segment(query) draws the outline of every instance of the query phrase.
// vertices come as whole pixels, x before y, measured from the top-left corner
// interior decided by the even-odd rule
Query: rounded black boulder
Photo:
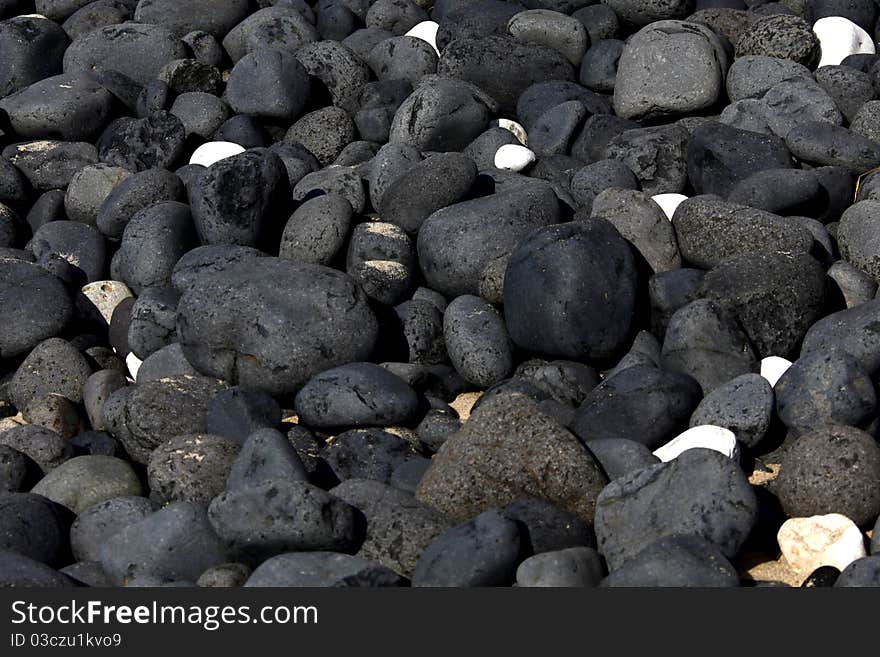
[[[438,68],[440,75],[467,81],[478,86],[495,99],[504,110],[513,111],[523,91],[533,84],[547,80],[575,80],[574,67],[561,53],[545,45],[520,41],[509,37],[499,36],[487,36],[483,38],[463,38],[454,40],[442,50]]]
[[[115,280],[123,280],[137,295],[150,286],[166,287],[170,285],[172,272],[178,260],[197,244],[190,208],[183,203],[175,201],[164,201],[152,205],[135,214],[124,228],[120,247],[111,261],[111,274]]]
[[[63,282],[37,265],[18,260],[4,259],[0,261],[0,308],[4,309],[0,317],[0,358],[9,358],[25,353],[42,341],[60,334],[73,314],[73,304]]]
[[[185,44],[167,28],[156,25],[127,22],[122,24],[105,26],[87,33],[76,39],[64,53],[64,73],[88,72],[108,68],[119,72],[142,85],[158,77],[160,71],[169,61],[186,58],[187,54]]]
[[[291,122],[300,115],[309,99],[310,91],[310,83],[308,73],[292,53],[274,49],[266,49],[252,52],[246,55],[235,64],[226,86],[225,97],[234,112],[276,121]]]
[[[715,544],[728,559],[736,556],[756,521],[758,507],[756,497],[745,475],[736,462],[713,450],[696,448],[685,451],[675,460],[639,470],[611,482],[600,494],[596,506],[595,527],[599,549],[613,571],[657,540],[678,534],[693,534]]]
[[[384,368],[371,363],[362,362],[348,364],[322,372],[309,380],[296,395],[295,407],[301,421],[308,426],[324,428],[351,426],[384,426],[396,424],[405,424],[414,420],[419,408],[418,394],[402,379]]]
[[[1,493],[0,498],[0,550],[12,551],[49,565],[59,565],[69,551],[69,531],[73,516],[68,509],[38,494],[26,493]]]
[[[841,426],[827,426],[818,428],[799,437],[784,453],[774,490],[784,510],[789,517],[805,517],[835,513],[845,515],[858,525],[871,525],[880,513],[880,490],[876,483],[880,477],[880,447],[870,435],[853,427]]]
[[[210,525],[205,508],[189,502],[175,502],[123,528],[104,543],[100,551],[100,562],[105,572],[115,584],[122,585],[142,579],[152,582],[181,581],[194,581],[208,568],[227,562],[227,550]]]
[[[510,254],[525,237],[536,228],[556,223],[560,220],[561,210],[551,187],[541,182],[529,182],[509,188],[504,188],[491,195],[451,205],[431,214],[419,228],[417,245],[420,266],[429,287],[445,295],[478,294],[481,276],[486,268],[497,258]]]
[[[447,351],[454,367],[464,379],[478,386],[485,388],[499,382],[510,373],[513,366],[513,359],[510,342],[502,315],[489,303],[473,295],[464,295],[457,298],[450,303],[443,317],[445,342]]]
[[[622,348],[631,334],[634,318],[638,280],[635,260],[627,243],[610,223],[600,218],[547,227],[533,233],[511,254],[504,282],[504,311],[509,334],[518,347],[543,354],[578,359],[604,359],[612,356]]]
[[[222,273],[199,281],[182,295],[178,308],[178,334],[185,356],[197,369],[236,384],[262,389],[274,395],[295,393],[313,375],[344,363],[362,361],[370,355],[377,337],[377,322],[364,294],[349,276],[322,266],[300,264],[274,258],[260,258],[231,266]]]
[[[113,96],[106,89],[84,74],[54,76],[41,80],[18,92],[0,100],[0,110],[5,111],[15,135],[21,138],[59,138],[72,141],[90,138],[103,128],[111,113]]]

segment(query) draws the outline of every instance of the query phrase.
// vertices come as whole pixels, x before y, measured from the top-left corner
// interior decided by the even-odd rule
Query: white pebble
[[[91,282],[80,289],[87,300],[92,304],[97,312],[109,325],[114,310],[123,300],[134,296],[129,287],[120,281],[108,280]]]
[[[502,119],[497,120],[497,126],[512,133],[523,146],[528,146],[528,137],[525,128],[517,122],[509,119]]]
[[[864,537],[853,521],[843,515],[834,513],[809,517],[791,518],[782,525],[776,537],[782,554],[791,568],[802,577],[806,577],[818,568],[824,566],[833,566],[842,571],[852,562],[865,556]]]
[[[652,200],[659,205],[664,212],[667,218],[671,220],[676,210],[681,203],[689,198],[685,195],[672,193],[653,195]]]
[[[655,451],[654,455],[664,463],[673,460],[685,451],[695,448],[705,448],[719,452],[733,459],[737,459],[739,455],[738,443],[734,434],[728,429],[713,425],[701,425],[689,429]]]
[[[127,366],[130,374],[130,377],[133,382],[137,380],[137,375],[142,362],[134,353],[129,353],[125,360]]]
[[[813,30],[819,40],[821,49],[821,58],[818,66],[838,65],[847,57],[854,54],[873,54],[877,51],[871,36],[862,28],[848,19],[840,16],[830,16],[818,20],[813,26]]]
[[[792,362],[784,358],[775,356],[771,356],[764,358],[761,362],[760,373],[774,388],[778,381],[788,369],[792,366]]]
[[[232,142],[218,141],[205,143],[197,148],[190,159],[190,164],[196,164],[208,167],[221,160],[244,152],[245,148],[238,144]]]
[[[432,21],[422,21],[406,32],[405,36],[415,37],[425,41],[432,47],[439,56],[440,52],[437,46],[437,34],[439,27],[439,23]]]
[[[536,161],[536,156],[534,152],[524,146],[513,144],[505,144],[499,148],[495,155],[494,164],[497,169],[512,171],[517,172],[521,171]]]
[[[32,18],[39,19],[48,20],[46,16],[45,15],[37,14],[28,14],[24,15],[20,15],[17,17],[22,18]]]

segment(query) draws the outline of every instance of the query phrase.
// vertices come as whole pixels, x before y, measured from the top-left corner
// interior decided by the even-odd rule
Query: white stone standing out
[[[671,193],[653,195],[652,200],[659,205],[666,215],[667,219],[671,220],[677,208],[683,201],[688,200],[687,196],[681,194]]]
[[[439,28],[439,24],[433,21],[422,21],[406,32],[405,36],[415,37],[427,42],[434,49],[438,56],[440,53],[437,44],[437,33]]]
[[[195,164],[209,167],[219,161],[239,154],[247,150],[240,145],[232,142],[220,141],[215,141],[203,144],[196,149],[190,159],[190,164]]]
[[[733,432],[723,427],[712,425],[701,425],[689,429],[655,451],[654,455],[663,462],[667,462],[673,460],[686,450],[697,448],[711,449],[725,455],[732,459],[739,459],[739,449],[737,440]]]
[[[760,373],[774,388],[778,381],[792,365],[792,362],[784,358],[776,356],[770,356],[762,359],[760,367]]]
[[[871,36],[862,28],[845,17],[837,16],[832,16],[819,19],[813,26],[813,31],[819,40],[821,49],[821,58],[818,66],[839,65],[846,57],[856,54],[876,54],[876,47]]]
[[[125,360],[127,366],[130,374],[130,378],[131,382],[136,382],[139,369],[143,361],[141,361],[134,353],[129,353]]]
[[[494,164],[497,169],[518,172],[523,170],[536,161],[536,156],[534,152],[523,146],[515,144],[505,144],[499,148],[494,157]]]
[[[859,529],[852,520],[841,514],[833,513],[808,517],[791,518],[782,525],[777,535],[777,540],[782,554],[791,568],[802,577],[806,577],[821,566],[832,566],[842,571],[852,562],[865,556],[864,537]]]

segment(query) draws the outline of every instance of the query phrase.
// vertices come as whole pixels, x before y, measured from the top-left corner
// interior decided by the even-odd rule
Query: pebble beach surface
[[[0,0],[0,586],[399,587],[595,587],[880,586],[880,296],[880,6],[870,0]]]

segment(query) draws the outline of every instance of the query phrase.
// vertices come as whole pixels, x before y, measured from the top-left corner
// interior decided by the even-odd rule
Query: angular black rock
[[[463,524],[456,526],[437,537],[425,550],[420,557],[412,577],[413,587],[469,587],[506,585],[513,582],[520,555],[519,527],[515,522],[506,518],[496,511],[490,510]]]
[[[664,368],[691,376],[700,383],[704,394],[708,394],[737,376],[757,371],[759,363],[746,335],[736,319],[724,313],[715,302],[701,298],[677,310],[669,320],[663,344],[662,361]]]
[[[342,499],[357,509],[366,523],[364,539],[358,551],[358,556],[377,562],[405,576],[411,576],[420,556],[431,542],[451,526],[448,520],[439,512],[421,503],[410,494],[379,482],[351,479],[332,489],[330,494]]]
[[[234,554],[245,560],[258,562],[284,552],[317,550],[346,551],[352,547],[355,539],[354,509],[345,502],[310,484],[299,481],[274,480],[219,494],[210,504],[208,515],[217,535],[227,543]]]
[[[135,172],[156,168],[170,169],[179,164],[184,153],[187,130],[179,118],[161,109],[143,118],[134,118],[126,117],[115,120],[103,132],[98,142],[98,151],[102,162],[125,168]]]
[[[144,288],[132,307],[128,333],[128,344],[134,354],[143,360],[162,348],[176,342],[176,327],[177,305],[180,295],[173,287],[152,287]]]
[[[774,408],[774,389],[765,378],[758,374],[748,373],[734,378],[707,394],[696,408],[690,419],[690,426],[712,425],[726,428],[733,432],[740,443],[750,448],[757,446],[767,433],[771,425]]]
[[[719,123],[707,123],[692,133],[687,152],[689,180],[698,194],[714,194],[726,198],[738,182],[759,171],[793,166],[792,159],[783,141],[777,137],[760,135],[756,133],[738,129]]]
[[[597,502],[595,526],[599,549],[613,572],[658,539],[679,534],[693,534],[715,544],[728,559],[736,556],[755,523],[757,515],[757,501],[745,475],[734,461],[713,450],[696,448],[685,451],[675,460],[636,471],[612,482],[602,491]]]
[[[825,293],[825,272],[815,259],[805,254],[781,252],[743,253],[729,259],[709,272],[703,280],[701,288],[703,296],[716,302],[723,310],[736,316],[761,358],[773,355],[785,357],[793,352],[813,323],[821,316]]]
[[[92,372],[90,366],[84,355],[70,343],[60,338],[52,338],[36,345],[19,367],[10,383],[9,392],[17,408],[23,410],[31,400],[53,392],[76,402],[83,400],[83,387]]]
[[[569,426],[573,433],[586,442],[599,439],[627,438],[641,443],[652,449],[658,448],[686,427],[687,421],[702,396],[699,384],[688,375],[643,365],[625,369],[596,387],[586,398]]]
[[[663,537],[628,559],[601,582],[601,587],[735,587],[739,585],[739,575],[719,548],[701,537],[683,534]]]
[[[304,464],[290,440],[277,430],[266,428],[255,431],[247,436],[230,470],[226,483],[226,491],[233,492],[275,481],[301,481],[308,482],[308,475]]]

